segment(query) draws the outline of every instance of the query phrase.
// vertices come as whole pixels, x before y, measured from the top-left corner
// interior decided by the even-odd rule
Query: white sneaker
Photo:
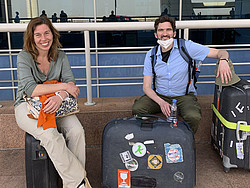
[[[92,188],[87,178],[85,176],[84,182],[85,180],[85,186],[84,184],[79,186],[78,188]]]
[[[86,188],[86,186],[84,185],[82,185],[78,188]]]
[[[84,181],[83,179],[80,186],[79,184],[77,188],[86,188],[85,184],[86,184],[85,178]]]

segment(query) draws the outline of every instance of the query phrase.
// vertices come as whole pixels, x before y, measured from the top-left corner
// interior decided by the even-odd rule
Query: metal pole
[[[95,32],[95,49],[96,47],[95,54],[96,62],[96,66],[98,66],[99,63],[97,62],[99,61],[98,58],[98,48],[97,50],[98,46],[98,42],[97,31],[93,31]],[[94,19],[96,24],[96,15],[97,17],[96,10],[96,0],[94,0]],[[96,83],[99,84],[99,71],[98,67],[96,69]],[[100,94],[99,95],[100,91],[99,86],[96,87],[97,91],[97,98],[99,98]]]
[[[116,15],[117,3],[117,1],[115,0],[115,17]]]
[[[38,0],[31,0],[31,6],[32,18],[39,16],[39,13],[38,10],[39,12],[38,7],[39,9],[38,4]]]
[[[92,101],[92,93],[91,72],[91,68],[90,51],[90,44],[89,35],[89,31],[84,31],[85,47],[85,53],[86,69],[86,73],[87,89],[87,102],[83,103],[86,105],[95,105],[95,102]]]
[[[182,19],[182,0],[180,0],[179,3],[179,21],[183,20]],[[181,38],[181,29],[179,29],[179,38]]]
[[[9,53],[8,51],[10,63],[10,67],[13,68],[12,56],[11,51],[11,41],[10,32],[7,32],[8,44]],[[5,10],[6,22],[8,25],[9,21],[8,8],[7,0],[5,0]],[[13,71],[11,71],[12,85],[13,88],[14,86],[14,80],[13,82],[14,78]],[[12,90],[13,98],[15,101],[15,91],[14,89]],[[1,105],[0,105],[1,108],[3,106]]]
[[[6,23],[9,23],[8,8],[7,0],[5,0],[5,11]]]
[[[27,12],[27,17],[30,18],[32,17],[31,6],[31,1],[30,0],[26,0]]]
[[[184,31],[184,39],[187,40],[189,39],[189,28],[185,28]]]

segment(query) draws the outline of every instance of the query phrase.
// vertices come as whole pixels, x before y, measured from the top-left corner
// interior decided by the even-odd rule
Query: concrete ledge
[[[118,97],[114,98],[94,98],[93,101],[96,102],[96,105],[90,106],[83,105],[86,99],[79,99],[79,103],[80,111],[77,115],[81,122],[84,128],[86,135],[86,139],[87,147],[100,146],[102,142],[102,132],[105,125],[111,120],[115,118],[126,117],[132,116],[131,109],[133,102],[136,97]],[[15,120],[14,111],[14,101],[0,101],[3,106],[0,110],[0,149],[24,148],[24,132],[17,125]],[[197,143],[210,141],[210,128],[212,120],[212,115],[211,104],[213,100],[213,95],[199,95],[198,98],[202,108],[202,119],[198,130],[195,137]]]

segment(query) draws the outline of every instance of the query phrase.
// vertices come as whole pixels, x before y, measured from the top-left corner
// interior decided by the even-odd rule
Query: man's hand
[[[223,84],[224,82],[224,80],[226,84],[227,83],[231,80],[232,76],[232,73],[229,66],[227,61],[225,60],[220,60],[218,69],[216,77],[219,78],[217,77],[221,76],[221,80]]]
[[[159,97],[156,93],[152,88],[152,76],[148,76],[144,75],[143,90],[146,95],[157,103],[160,107],[163,114],[167,117],[170,115],[170,109],[171,105]]]
[[[167,117],[171,116],[170,115],[171,109],[170,111],[171,107],[170,109],[171,105],[169,103],[163,100],[159,103],[162,113]]]
[[[60,106],[62,102],[62,99],[58,96],[54,95],[56,96],[49,97],[44,103],[45,107],[43,109],[44,112],[47,113],[51,114],[56,112],[57,110]]]

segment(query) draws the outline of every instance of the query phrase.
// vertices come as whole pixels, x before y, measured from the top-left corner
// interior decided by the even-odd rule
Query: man
[[[165,15],[159,17],[155,22],[154,26],[155,28],[155,36],[158,40],[159,46],[156,55],[156,63],[154,67],[155,75],[156,76],[155,83],[156,90],[152,90],[152,80],[154,75],[152,70],[151,55],[151,50],[147,52],[144,64],[144,75],[143,90],[145,95],[136,100],[132,108],[132,112],[134,115],[139,114],[150,114],[162,112],[167,118],[170,114],[170,105],[173,98],[177,99],[177,105],[179,114],[182,116],[183,120],[187,122],[192,129],[194,133],[197,131],[199,122],[201,118],[201,109],[196,97],[196,91],[192,82],[189,87],[187,95],[186,92],[186,88],[188,81],[188,64],[182,57],[179,52],[177,41],[174,37],[176,36],[176,28],[174,19]],[[217,73],[217,77],[220,76],[222,83],[230,81],[232,76],[232,74],[228,64],[229,55],[227,51],[211,48],[189,41],[184,41],[189,54],[193,59],[202,61],[207,57],[212,58],[216,58],[220,60]]]

